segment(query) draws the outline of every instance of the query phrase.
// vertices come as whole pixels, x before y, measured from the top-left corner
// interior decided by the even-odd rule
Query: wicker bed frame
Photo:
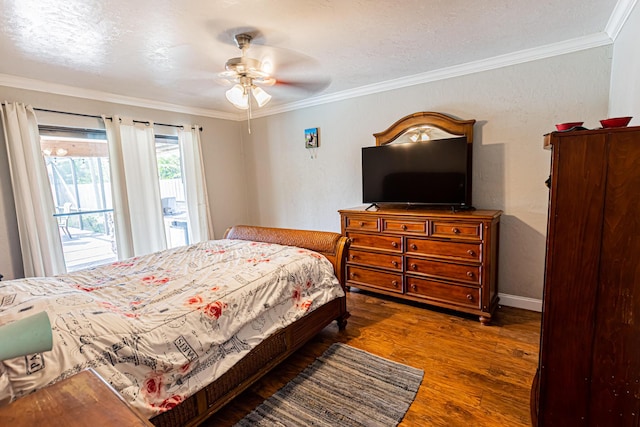
[[[319,308],[263,341],[238,363],[218,379],[171,410],[154,417],[150,420],[154,425],[162,427],[193,426],[200,423],[233,399],[294,352],[326,326],[336,319],[340,330],[344,329],[349,314],[346,308],[346,296],[332,301]],[[249,226],[233,226],[226,231],[224,238],[274,243],[305,248],[318,252],[326,256],[333,265],[336,276],[344,288],[344,268],[346,251],[349,241],[339,233]]]

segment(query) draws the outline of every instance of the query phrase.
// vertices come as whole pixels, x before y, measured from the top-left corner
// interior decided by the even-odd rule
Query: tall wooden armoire
[[[552,150],[547,246],[539,367],[532,388],[532,422],[538,426],[640,426],[640,127],[565,132],[554,132],[545,136],[545,147]]]

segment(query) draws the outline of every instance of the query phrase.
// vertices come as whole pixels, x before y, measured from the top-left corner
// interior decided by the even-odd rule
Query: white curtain
[[[134,123],[132,119],[114,116],[111,120],[103,116],[106,130],[109,149],[116,243],[119,260],[167,249],[160,194],[153,123]]]
[[[189,129],[179,129],[178,134],[182,163],[182,168],[185,186],[185,195],[189,220],[188,225],[189,229],[190,243],[196,243],[214,238],[207,196],[206,181],[205,181],[200,134],[200,126],[196,125]]]
[[[19,103],[5,103],[0,109],[9,162],[11,179],[18,224],[19,237],[25,277],[50,276],[66,272],[58,224],[54,216],[55,208],[44,160],[40,146],[40,139],[36,117],[33,108]]]

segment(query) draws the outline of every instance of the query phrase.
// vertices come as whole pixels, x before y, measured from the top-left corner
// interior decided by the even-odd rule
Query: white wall
[[[611,78],[611,86],[609,110],[609,117],[633,116],[631,125],[640,125],[640,42],[640,6],[636,4],[614,43]]]
[[[21,102],[38,108],[94,115],[104,114],[108,116],[116,114],[142,120],[151,120],[158,123],[175,124],[199,124],[204,127],[201,135],[208,195],[212,212],[215,236],[220,239],[227,227],[239,223],[247,223],[246,185],[240,129],[243,123],[142,108],[12,88],[0,86],[0,101]],[[22,265],[13,197],[10,180],[3,132],[0,132],[0,273],[7,279],[22,277]],[[55,115],[36,112],[40,123],[44,120],[50,122],[59,120],[70,126],[82,119],[75,116]]]
[[[340,220],[336,210],[361,205],[361,147],[376,145],[372,134],[384,130],[398,119],[418,111],[444,112],[462,119],[476,119],[474,153],[473,199],[476,208],[503,209],[500,245],[499,276],[500,293],[535,299],[542,297],[548,196],[544,182],[549,175],[550,153],[542,148],[543,134],[554,130],[554,123],[583,120],[586,127],[597,127],[598,121],[607,115],[611,47],[607,46],[503,68],[299,110],[252,120],[252,134],[243,129],[246,154],[251,222],[263,225],[340,231]],[[304,146],[304,128],[320,127],[320,147],[314,160]]]

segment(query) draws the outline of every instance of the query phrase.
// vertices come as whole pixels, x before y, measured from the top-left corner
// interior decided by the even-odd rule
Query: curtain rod
[[[60,114],[73,115],[75,116],[86,117],[101,119],[102,116],[86,114],[61,111],[48,109],[38,108],[34,107],[33,109],[37,111],[48,112]],[[184,125],[178,125],[158,123],[154,123],[155,125],[171,127],[179,128],[184,129]],[[150,121],[145,121],[133,120],[134,123],[150,124]],[[199,130],[202,131],[203,127],[199,125]],[[104,117],[110,120],[114,119],[111,117]]]

